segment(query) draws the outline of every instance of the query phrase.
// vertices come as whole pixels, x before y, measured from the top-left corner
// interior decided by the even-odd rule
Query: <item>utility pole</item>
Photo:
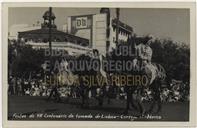
[[[52,29],[51,21],[52,11],[52,7],[49,7],[49,47],[50,53],[50,57],[51,59],[52,52],[51,39],[52,34],[51,33],[51,27]]]
[[[116,18],[117,16],[116,21],[116,45],[118,45],[119,41],[118,42],[119,38],[119,21],[120,9],[118,8],[116,8]]]
[[[52,34],[51,31],[52,27],[51,22],[52,11],[52,7],[49,7],[49,45],[50,57],[49,55],[50,59],[49,57],[50,61],[50,72],[49,73],[51,78],[51,76],[52,62],[52,48],[51,44],[52,46],[51,42],[51,38]]]

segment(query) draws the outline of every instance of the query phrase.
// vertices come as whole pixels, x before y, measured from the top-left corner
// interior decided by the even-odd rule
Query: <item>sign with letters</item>
[[[79,17],[77,18],[76,19],[76,28],[87,28],[87,17]]]

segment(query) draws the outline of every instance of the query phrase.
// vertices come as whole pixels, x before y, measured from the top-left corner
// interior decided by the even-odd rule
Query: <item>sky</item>
[[[120,20],[125,23],[129,25],[133,28],[135,33],[138,35],[145,35],[149,34],[154,35],[154,37],[163,39],[168,38],[169,38],[177,42],[182,42],[188,44],[190,43],[190,13],[188,9],[156,9],[146,8],[148,9],[142,8],[121,8],[120,11]],[[16,8],[9,8],[8,26],[9,28],[13,25],[20,24],[27,24],[31,25],[36,23],[38,20],[41,24],[43,22],[43,18],[42,17],[44,13],[48,8],[44,7],[22,7],[18,8],[14,7]],[[52,10],[56,17],[55,22],[59,30],[62,30],[63,26],[66,22],[68,16],[88,14],[98,14],[100,9],[101,8],[57,8],[57,7]],[[111,8],[110,10],[111,12],[111,16],[115,18],[115,9]]]

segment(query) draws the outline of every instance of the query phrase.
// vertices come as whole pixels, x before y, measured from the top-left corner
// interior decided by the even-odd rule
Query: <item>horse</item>
[[[162,82],[165,80],[166,74],[165,70],[160,64],[152,63],[153,64],[149,64],[149,66],[145,66],[144,70],[139,72],[133,71],[129,74],[138,75],[146,75],[149,81],[146,86],[125,86],[125,88],[127,96],[126,111],[125,109],[124,113],[127,114],[131,104],[133,108],[137,110],[139,109],[142,116],[146,112],[143,106],[143,104],[141,98],[143,92],[145,88],[148,88],[152,90],[153,92],[153,101],[154,101],[151,105],[151,106],[149,110],[150,113],[157,102],[158,107],[158,111],[162,110],[161,109],[160,89],[161,87]],[[88,106],[89,102],[88,101],[89,97],[88,96],[90,90],[91,92],[93,88],[88,86],[85,86],[82,77],[85,75],[94,76],[98,76],[98,75],[102,76],[107,79],[110,79],[107,77],[111,76],[109,74],[100,70],[102,68],[100,67],[99,66],[98,70],[88,70],[86,69],[82,71],[77,71],[76,73],[79,77],[78,76],[80,85],[78,87],[80,95],[82,99],[81,107]],[[106,98],[108,99],[108,103],[110,103],[110,99],[111,97],[110,92],[111,94],[111,88],[110,91],[106,91],[104,88],[97,85],[101,90],[100,92],[104,92],[96,96],[93,97],[98,100],[98,105],[101,106],[103,105],[104,98]],[[86,54],[87,55],[82,55],[77,58],[79,60],[87,60],[91,66],[91,59],[93,58]],[[132,102],[134,101],[133,96],[134,92],[137,92],[137,105],[136,105]],[[101,62],[102,60],[97,59],[97,61]]]
[[[89,105],[89,92],[94,90],[94,88],[92,86],[88,85],[85,84],[84,77],[85,76],[89,77],[94,76],[94,77],[98,76],[102,76],[101,71],[100,73],[100,68],[97,68],[96,69],[91,65],[95,62],[98,62],[98,67],[100,66],[100,60],[98,58],[94,58],[92,57],[88,54],[83,54],[79,56],[76,59],[77,65],[74,66],[80,66],[77,64],[82,64],[79,62],[84,62],[86,64],[85,68],[81,69],[79,69],[73,70],[73,73],[78,76],[79,85],[78,86],[78,90],[79,94],[82,99],[81,106],[82,108],[90,106]],[[94,98],[98,99],[100,105],[102,105],[102,99],[100,94],[99,96],[101,97],[96,97]],[[97,86],[99,86],[98,84]]]
[[[141,116],[147,113],[151,113],[156,103],[157,103],[158,107],[157,114],[160,110],[161,112],[161,100],[160,96],[161,92],[161,84],[165,81],[166,75],[165,69],[164,69],[162,65],[154,63],[153,63],[150,65],[154,68],[154,72],[150,70],[153,70],[149,67],[144,67],[144,70],[139,72],[135,72],[133,73],[134,75],[138,74],[142,75],[146,75],[149,81],[148,83],[147,81],[147,85],[143,86],[126,86],[125,88],[127,95],[127,102],[126,109],[124,112],[124,114],[128,114],[128,110],[130,109],[130,105],[131,103],[134,109],[138,109],[139,108]],[[151,105],[151,106],[148,111],[146,111],[142,102],[142,96],[144,89],[148,89],[147,88],[151,89],[153,93],[153,102]],[[135,91],[137,91],[137,103],[138,107],[133,104],[134,98],[133,100],[133,96],[132,96]]]
[[[161,92],[162,94],[161,85],[165,82],[166,76],[166,72],[164,68],[161,64],[154,64],[157,68],[157,75],[155,79],[152,84],[151,84],[149,88],[152,89],[153,93],[153,104],[152,102],[150,109],[149,107],[148,113],[152,113],[152,111],[155,105],[159,106],[158,107],[157,111],[155,112],[158,113],[160,112],[162,108],[161,101]]]

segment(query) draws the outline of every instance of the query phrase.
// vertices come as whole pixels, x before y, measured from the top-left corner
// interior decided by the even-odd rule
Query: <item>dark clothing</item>
[[[53,87],[48,98],[46,99],[49,100],[50,100],[53,95],[55,99],[58,103],[59,102],[61,101],[60,97],[60,93],[59,95],[56,85],[55,87]]]

